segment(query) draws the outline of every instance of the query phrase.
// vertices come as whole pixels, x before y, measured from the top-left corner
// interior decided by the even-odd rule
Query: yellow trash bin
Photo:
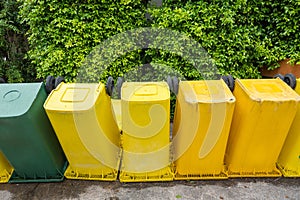
[[[198,179],[224,179],[228,177],[225,170],[224,157],[229,133],[234,107],[235,99],[231,92],[223,80],[211,80],[207,81],[181,81],[179,85],[179,91],[177,97],[173,128],[173,142],[175,154],[174,158],[175,162],[175,180]]]
[[[121,107],[121,100],[119,99],[111,99],[113,110],[115,120],[118,126],[120,131],[122,130],[122,122]]]
[[[169,181],[173,180],[173,174],[170,165],[170,122],[170,94],[168,85],[164,82],[146,82],[142,83],[134,82],[125,82],[122,87],[121,101],[122,117],[122,141],[123,153],[120,177],[120,182],[159,181]]]
[[[295,116],[297,107],[299,100],[299,96],[285,83],[279,79],[240,80],[236,79],[234,93],[236,100],[236,105],[229,137],[225,159],[226,164],[228,167],[228,173],[229,177],[278,177],[282,175],[276,167],[276,162],[292,122]]]
[[[104,84],[74,84],[69,84],[61,83],[56,89],[52,91],[45,103],[44,107],[68,160],[69,165],[65,173],[65,178],[75,179],[98,180],[116,180],[119,167],[120,147],[120,134],[116,123],[113,116],[111,101],[110,97],[106,94]]]
[[[281,171],[284,177],[300,177],[300,104],[298,104],[297,112],[286,139],[278,159],[277,164],[278,167]],[[297,84],[295,90],[299,95],[300,93],[300,79],[297,79]]]
[[[13,172],[13,167],[12,167],[4,156],[2,152],[0,150],[0,183],[7,183],[9,180]]]

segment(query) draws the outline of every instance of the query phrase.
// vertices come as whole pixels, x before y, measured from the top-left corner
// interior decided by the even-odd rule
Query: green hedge
[[[25,55],[28,50],[28,45],[25,33],[28,29],[28,26],[21,25],[18,15],[19,7],[21,3],[14,0],[6,0],[0,2],[0,77],[4,79],[9,82],[29,82],[35,80],[36,75],[35,70],[30,64],[30,63],[25,57]]]
[[[264,66],[276,67],[278,61],[288,58],[292,58],[292,62],[300,61],[300,40],[300,33],[297,24],[300,19],[300,15],[299,2],[286,0],[278,2],[270,1],[247,1],[243,0],[233,1],[223,1],[219,0],[213,1],[192,1],[180,2],[172,0],[166,0],[163,8],[155,8],[151,9],[151,15],[153,19],[153,26],[160,27],[171,28],[185,33],[199,42],[208,52],[212,57],[221,74],[231,74],[236,77],[247,78],[255,78],[260,77],[259,71],[259,67]]]
[[[259,67],[263,66],[276,67],[278,61],[287,58],[291,58],[293,62],[299,62],[300,58],[299,25],[300,17],[300,1],[282,0],[284,1],[243,0],[231,1],[217,0],[185,1],[165,0],[162,7],[151,6],[145,1],[122,0],[118,1],[95,1],[91,0],[79,1],[55,0],[51,1],[39,0],[35,1],[23,0],[22,4],[21,17],[30,27],[28,34],[31,48],[28,54],[32,64],[37,70],[37,76],[45,78],[48,74],[65,76],[68,81],[73,81],[77,75],[79,67],[83,64],[88,68],[83,72],[94,81],[105,78],[109,75],[122,76],[135,67],[147,63],[153,63],[152,68],[157,69],[161,66],[171,67],[187,79],[198,79],[203,78],[194,68],[192,63],[186,59],[179,53],[150,48],[128,52],[117,59],[107,67],[103,77],[99,77],[99,71],[94,68],[100,62],[82,63],[85,57],[99,44],[109,38],[119,33],[141,27],[154,27],[171,29],[185,34],[199,43],[210,55],[220,74],[231,74],[235,77],[246,78],[260,78]],[[150,13],[151,19],[146,21],[145,12]],[[207,72],[204,77],[209,77],[213,73]]]
[[[25,22],[30,26],[29,37],[29,41],[31,45],[31,49],[28,53],[33,65],[37,67],[37,73],[38,77],[45,77],[48,75],[64,75],[67,81],[73,81],[77,74],[77,69],[80,67],[83,60],[91,51],[96,46],[101,42],[114,35],[137,27],[145,26],[145,4],[135,1],[126,0],[114,2],[105,0],[99,1],[89,0],[83,1],[79,0],[71,1],[66,0],[62,1],[55,0],[51,1],[37,0],[38,1],[25,0],[23,4],[21,15]],[[115,75],[119,73],[119,66],[115,65],[110,72]],[[125,57],[121,60],[126,65],[132,61]],[[117,63],[122,62],[118,59]]]

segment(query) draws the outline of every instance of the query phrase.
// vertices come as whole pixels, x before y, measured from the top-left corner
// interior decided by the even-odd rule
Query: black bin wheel
[[[167,83],[169,87],[170,92],[171,91],[173,91],[173,84],[172,79],[169,75],[166,80]]]
[[[282,80],[284,80],[284,76],[281,74],[277,74],[272,78],[278,78]]]
[[[179,79],[175,76],[172,77],[172,83],[174,95],[175,93],[177,96],[178,92],[179,84]]]
[[[289,73],[285,75],[283,81],[284,79],[284,82],[288,84],[292,89],[295,89],[296,85],[296,80],[295,76],[291,73]]]
[[[109,76],[107,80],[106,87],[106,93],[110,96],[111,96],[113,91],[114,83],[113,77]]]
[[[124,78],[120,77],[118,77],[116,85],[116,90],[118,98],[119,99],[121,99],[121,90],[124,80]]]
[[[58,76],[55,80],[55,84],[54,85],[56,89],[57,87],[60,83],[61,83],[65,81],[64,77],[60,76]]]
[[[5,80],[2,78],[0,78],[0,84],[3,83],[5,83]]]
[[[55,88],[55,78],[53,76],[49,75],[48,77],[47,75],[45,86],[46,86],[46,90],[48,94]]]
[[[234,78],[230,75],[226,75],[221,77],[227,85],[232,92],[233,92],[235,86],[235,82]]]

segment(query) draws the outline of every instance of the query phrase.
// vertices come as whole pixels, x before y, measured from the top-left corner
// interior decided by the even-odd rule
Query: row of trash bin
[[[118,179],[123,182],[164,181],[200,179],[226,179],[232,177],[300,177],[300,86],[300,82],[294,90],[278,77],[277,79],[235,80],[235,86],[232,93],[224,80],[180,81],[177,89],[176,104],[173,123],[170,125],[170,87],[175,88],[166,82],[124,82],[121,86],[121,99],[110,99],[111,89],[103,84],[71,83],[59,83],[48,96],[44,83],[0,84],[0,182],[45,182],[62,181],[64,177],[74,179],[113,181]]]

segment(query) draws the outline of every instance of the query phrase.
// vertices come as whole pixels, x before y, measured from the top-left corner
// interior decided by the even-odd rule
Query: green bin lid
[[[26,113],[30,108],[37,96],[43,84],[42,82],[40,83],[27,83],[5,84],[0,84],[0,118],[21,116]]]

